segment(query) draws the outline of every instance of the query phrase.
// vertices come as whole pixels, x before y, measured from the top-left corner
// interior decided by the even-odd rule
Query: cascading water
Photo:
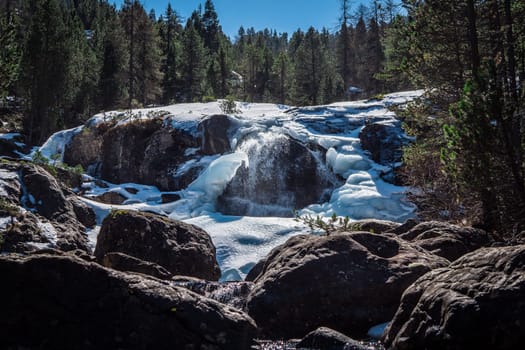
[[[216,209],[220,212],[227,215],[272,216],[289,217],[293,215],[293,210],[302,208],[314,203],[322,202],[328,199],[337,182],[336,178],[323,164],[321,150],[312,150],[283,133],[282,129],[278,127],[272,127],[267,131],[249,135],[245,139],[238,147],[236,151],[246,154],[249,161],[238,168],[235,175],[218,200]]]

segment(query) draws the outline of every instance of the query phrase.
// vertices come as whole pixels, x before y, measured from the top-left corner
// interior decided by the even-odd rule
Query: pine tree
[[[295,61],[295,74],[294,85],[295,101],[305,105],[315,105],[320,102],[321,94],[321,90],[323,59],[319,34],[313,27],[310,27],[297,51],[297,58]]]
[[[2,48],[0,51],[0,100],[9,94],[12,86],[18,79],[20,60],[22,55],[21,48],[18,41],[17,32],[19,25],[18,23],[19,19],[16,13],[6,9],[5,12],[0,10],[0,47]]]
[[[60,6],[57,0],[40,0],[32,3],[29,8],[32,20],[28,30],[22,62],[23,81],[22,83],[23,93],[28,105],[24,126],[31,142],[40,144],[53,132],[60,128],[65,126],[70,117],[67,113],[71,110],[72,101],[78,92],[77,71],[78,54],[72,32],[79,30],[65,27],[68,15],[64,8]]]
[[[172,8],[170,3],[168,5],[165,16],[160,22],[160,30],[162,54],[164,58],[162,67],[163,79],[162,85],[163,89],[163,102],[168,103],[175,101],[180,91],[180,80],[178,76],[178,73],[180,65],[181,47],[180,38],[182,30],[177,13]]]
[[[115,8],[106,3],[101,6],[95,24],[94,37],[99,65],[99,75],[97,91],[97,106],[103,110],[128,106],[129,96],[127,92],[127,85],[129,81],[126,78],[127,65],[129,53],[126,48],[126,43],[122,39],[125,35]]]
[[[158,33],[154,27],[152,19],[147,15],[142,5],[136,0],[125,0],[123,7],[121,11],[122,25],[126,34],[128,54],[128,95],[129,93],[128,108],[138,103],[143,105],[157,102],[160,98],[161,93],[160,82],[162,78],[162,74],[160,71],[160,54]]]
[[[183,90],[186,101],[191,102],[200,100],[204,92],[205,62],[205,51],[202,39],[201,38],[191,19],[189,19],[184,30],[183,39],[183,50],[182,59],[183,65],[182,70]]]

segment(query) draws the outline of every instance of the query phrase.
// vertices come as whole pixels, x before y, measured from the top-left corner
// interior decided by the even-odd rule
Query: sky
[[[340,0],[213,0],[224,33],[234,39],[241,25],[246,28],[253,27],[257,30],[261,30],[265,28],[274,29],[279,33],[286,32],[290,34],[300,28],[305,31],[311,26],[320,29],[325,27],[334,32],[338,26]],[[200,4],[204,5],[205,0],[140,0],[147,11],[154,9],[157,16],[164,13],[168,3],[170,1],[172,6],[185,20]],[[119,8],[123,0],[112,0]],[[353,1],[355,9],[359,1]]]

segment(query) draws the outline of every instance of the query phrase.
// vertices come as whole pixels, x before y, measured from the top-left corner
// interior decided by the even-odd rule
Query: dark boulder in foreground
[[[370,348],[361,344],[357,341],[350,338],[341,333],[326,327],[321,327],[306,335],[296,346],[297,349],[311,349],[334,350],[366,350]]]
[[[195,226],[163,217],[155,214],[130,211],[114,211],[103,220],[95,251],[95,255],[99,261],[102,261],[105,255],[112,252],[120,252],[145,261],[152,262],[161,266],[174,275],[183,275],[210,280],[218,280],[220,276],[220,270],[216,258],[216,251],[209,235],[203,230]]]
[[[462,227],[444,222],[432,221],[421,223],[411,229],[407,232],[400,235],[401,238],[412,242],[437,255],[453,261],[466,254],[482,247],[490,246],[494,241],[492,237],[486,232],[482,230],[469,227]]]
[[[136,274],[127,274],[111,270],[70,255],[39,255],[22,257],[14,255],[0,256],[1,292],[4,300],[0,322],[0,336],[3,348],[46,349],[221,349],[248,349],[256,331],[255,323],[245,314],[238,310],[200,296],[183,288],[171,286]]]
[[[255,278],[255,286],[248,298],[247,311],[256,321],[266,337],[287,339],[300,337],[313,329],[322,326],[329,327],[355,338],[363,338],[370,327],[390,320],[397,309],[402,294],[416,279],[433,269],[448,265],[447,261],[394,236],[380,235],[360,232],[322,236],[302,235],[293,237],[283,245],[274,249],[267,258],[260,275]]]
[[[525,245],[511,247],[483,248],[464,256],[453,263],[447,268],[437,269],[420,278],[404,293],[400,306],[392,322],[386,332],[386,344],[393,349],[426,349],[430,350],[489,349],[521,349],[525,343]]]

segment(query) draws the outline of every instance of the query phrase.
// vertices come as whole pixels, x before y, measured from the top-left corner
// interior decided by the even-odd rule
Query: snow
[[[283,243],[293,235],[308,232],[306,227],[290,218],[234,216],[227,216],[216,212],[215,203],[241,165],[248,167],[257,155],[253,150],[287,135],[305,144],[319,145],[326,150],[325,156],[327,167],[344,179],[326,202],[310,205],[299,210],[299,214],[326,217],[334,215],[347,216],[352,220],[371,218],[390,220],[402,222],[413,215],[414,206],[404,200],[405,188],[392,185],[381,178],[382,173],[390,171],[390,167],[374,163],[361,148],[358,136],[363,127],[370,122],[392,124],[399,123],[388,107],[394,105],[403,104],[420,96],[424,91],[410,91],[386,95],[382,100],[343,102],[322,106],[300,108],[271,104],[237,103],[238,113],[229,116],[238,129],[229,139],[234,151],[228,154],[194,158],[179,167],[174,173],[180,174],[197,165],[202,166],[204,170],[197,179],[186,188],[177,192],[182,199],[171,203],[161,203],[161,192],[155,187],[136,184],[112,184],[105,182],[103,188],[96,185],[95,179],[85,176],[83,201],[94,209],[97,215],[97,225],[101,224],[104,217],[114,208],[155,212],[199,226],[209,233],[217,249],[217,258],[222,271],[221,280],[236,280],[244,278],[249,269],[272,249]],[[92,125],[114,118],[120,123],[160,116],[164,117],[164,127],[179,128],[196,134],[198,123],[211,114],[222,114],[218,102],[172,105],[125,112],[110,112],[94,116],[86,125]],[[40,150],[47,157],[62,152],[65,145],[75,133],[82,132],[80,127],[55,134]],[[109,191],[117,192],[127,199],[123,205],[109,205],[96,202],[92,198]],[[99,226],[87,232],[91,247],[95,247]],[[187,148],[186,155],[195,155],[198,149]]]

